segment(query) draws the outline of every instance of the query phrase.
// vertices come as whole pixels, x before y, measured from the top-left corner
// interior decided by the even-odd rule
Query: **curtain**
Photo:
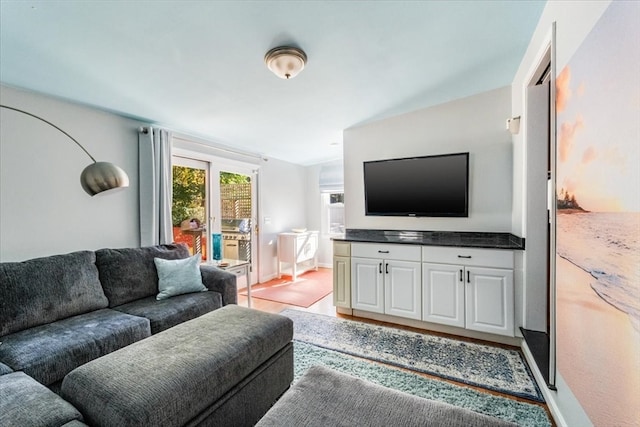
[[[147,246],[170,243],[173,241],[173,234],[171,213],[172,197],[171,133],[165,130],[148,127],[139,129],[139,180],[140,214],[140,246]]]

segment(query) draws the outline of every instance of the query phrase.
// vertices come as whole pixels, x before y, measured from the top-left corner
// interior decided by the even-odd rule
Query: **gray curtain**
[[[139,130],[139,173],[140,215],[140,246],[147,246],[170,243],[173,241],[173,234],[171,213],[172,197],[171,133],[165,130],[146,127]]]

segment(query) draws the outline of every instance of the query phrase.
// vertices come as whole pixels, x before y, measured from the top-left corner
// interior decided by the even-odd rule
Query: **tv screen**
[[[410,216],[433,217],[468,217],[468,175],[469,153],[451,154],[364,162],[365,214],[373,216]]]

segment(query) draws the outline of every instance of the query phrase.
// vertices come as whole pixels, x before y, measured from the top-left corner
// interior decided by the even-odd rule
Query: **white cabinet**
[[[282,272],[282,264],[288,264],[292,270],[292,280],[295,281],[299,272],[300,263],[306,263],[308,268],[313,268],[317,271],[318,265],[317,255],[318,249],[318,231],[309,231],[302,233],[280,233],[278,236],[278,243],[277,247],[278,259],[277,274],[280,279]]]
[[[415,319],[421,319],[421,285],[420,246],[379,244],[355,243],[351,245],[352,308]]]
[[[383,264],[382,260],[352,257],[351,259],[352,277],[352,308],[379,313],[384,313],[384,309]]]
[[[466,319],[466,325],[467,329],[510,336],[514,336],[514,303],[513,270],[470,267],[466,269],[467,278],[465,291]]]
[[[350,243],[346,242],[333,242],[333,302],[335,307],[351,308],[351,271],[350,248]]]
[[[335,241],[334,246],[334,306],[341,307],[441,324],[476,331],[515,337],[514,298],[514,254],[512,250],[453,247],[422,246],[411,244],[399,244],[347,242]]]
[[[453,326],[465,328],[465,287],[463,267],[454,265],[422,263],[423,273],[423,287],[422,294],[423,320]]]
[[[514,336],[514,317],[513,252],[501,250],[465,248],[422,247],[423,269],[423,320],[448,325],[463,327],[467,329],[509,336]]]
[[[384,312],[387,314],[414,319],[421,319],[421,274],[419,262],[413,262],[389,260],[385,260],[384,291]]]

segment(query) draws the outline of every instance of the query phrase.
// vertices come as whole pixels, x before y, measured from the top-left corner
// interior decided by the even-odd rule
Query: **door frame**
[[[252,197],[252,226],[250,280],[252,285],[258,283],[260,262],[259,258],[260,236],[258,224],[259,212],[259,187],[258,183],[260,166],[253,163],[244,162],[188,149],[174,147],[172,149],[172,158],[179,158],[208,164],[207,175],[210,182],[219,182],[220,171],[243,174],[251,177]],[[209,198],[209,233],[221,233],[220,186],[207,185],[207,191]],[[181,137],[181,141],[190,142]],[[192,142],[199,144],[196,140]]]

